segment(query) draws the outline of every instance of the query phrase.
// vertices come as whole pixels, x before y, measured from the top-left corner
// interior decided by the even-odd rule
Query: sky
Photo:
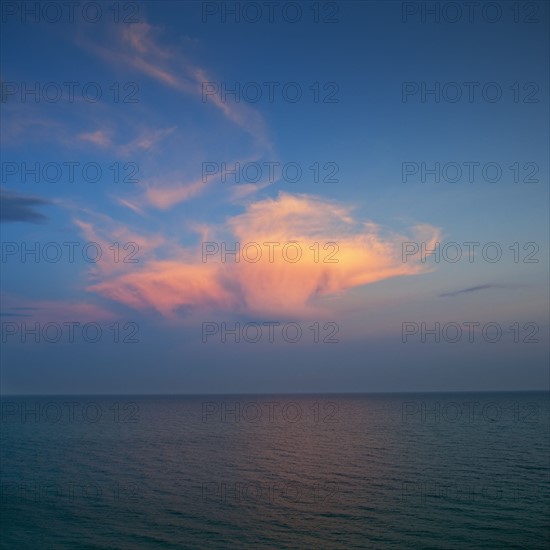
[[[481,2],[469,8],[461,2],[160,2],[79,2],[71,8],[61,3],[4,2],[2,6],[1,60],[1,298],[2,394],[279,393],[526,390],[548,389],[549,79],[549,5],[544,2]]]

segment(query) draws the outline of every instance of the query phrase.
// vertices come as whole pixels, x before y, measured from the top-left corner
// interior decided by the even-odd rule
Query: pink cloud
[[[156,186],[149,182],[145,192],[145,199],[146,203],[154,206],[160,209],[166,209],[176,204],[187,200],[197,195],[207,186],[208,182],[202,181],[202,178],[188,184],[164,185]]]
[[[267,199],[251,204],[246,212],[227,221],[234,236],[223,239],[231,250],[237,240],[243,248],[248,243],[257,242],[263,252],[260,260],[254,263],[241,259],[237,264],[230,255],[223,264],[219,255],[202,263],[200,249],[193,251],[186,249],[175,250],[170,259],[147,261],[139,270],[106,279],[88,288],[92,291],[140,310],[152,309],[167,317],[174,317],[182,307],[200,310],[231,311],[235,313],[292,317],[325,316],[333,313],[338,304],[332,299],[350,289],[392,277],[418,274],[427,271],[426,265],[418,263],[402,263],[401,242],[421,240],[433,243],[440,238],[439,229],[426,225],[415,226],[407,236],[385,231],[372,222],[360,222],[354,219],[351,208],[320,198],[282,193],[275,199]],[[291,241],[298,242],[302,251],[302,259],[294,263],[284,260],[281,254],[282,246]],[[265,242],[279,242],[271,262]],[[254,259],[255,246],[248,249],[249,258]],[[315,243],[319,243],[319,257],[314,256]],[[325,242],[337,243],[337,252],[334,244],[322,249]],[[326,263],[327,259],[338,260],[337,263]]]
[[[178,204],[189,200],[199,195],[211,184],[228,190],[234,200],[239,200],[272,183],[265,174],[264,181],[252,184],[238,184],[224,183],[220,181],[220,170],[214,174],[206,176],[202,175],[190,180],[180,173],[173,173],[149,179],[140,183],[138,187],[142,193],[130,201],[117,199],[120,203],[138,213],[142,214],[147,207],[152,207],[162,210],[166,210]],[[257,157],[249,157],[226,163],[230,168],[238,164],[242,165],[254,161]],[[201,160],[196,160],[196,165],[201,167]]]
[[[106,131],[98,130],[94,132],[84,133],[78,135],[78,138],[82,140],[104,148],[110,147],[112,145],[112,141],[110,135]]]
[[[88,243],[97,243],[102,253],[98,261],[92,264],[93,268],[91,272],[92,277],[99,280],[109,275],[135,271],[142,263],[152,260],[157,249],[165,244],[165,239],[160,235],[146,235],[132,231],[125,225],[115,222],[109,216],[83,211],[78,218],[74,218],[74,222]],[[82,220],[84,216],[89,217],[89,221]]]

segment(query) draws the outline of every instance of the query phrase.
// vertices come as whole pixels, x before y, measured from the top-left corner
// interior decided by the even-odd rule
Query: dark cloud
[[[0,317],[32,317],[32,313],[18,313],[21,312],[33,312],[39,310],[43,308],[31,307],[11,307],[7,309],[11,311],[4,311],[0,312]]]
[[[453,297],[461,294],[475,292],[482,290],[494,288],[506,288],[506,285],[492,284],[485,284],[463,289],[457,291],[444,293],[439,296],[442,297]]]
[[[48,218],[35,210],[35,207],[51,204],[51,202],[47,200],[35,197],[2,190],[0,190],[0,223],[13,222],[44,223]]]
[[[32,317],[32,315],[26,314],[15,313],[9,312],[0,312],[0,317]]]

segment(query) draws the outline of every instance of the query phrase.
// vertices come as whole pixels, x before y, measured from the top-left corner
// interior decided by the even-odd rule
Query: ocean
[[[4,396],[1,401],[1,549],[197,549],[256,548],[336,549],[367,548],[423,549],[546,548],[550,541],[550,412],[548,392],[513,393],[130,396]]]

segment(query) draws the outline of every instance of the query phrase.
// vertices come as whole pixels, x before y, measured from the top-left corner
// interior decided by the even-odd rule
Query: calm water
[[[318,396],[28,397],[2,398],[1,548],[131,549],[222,548],[545,548],[550,539],[549,402],[547,393],[461,394]]]

